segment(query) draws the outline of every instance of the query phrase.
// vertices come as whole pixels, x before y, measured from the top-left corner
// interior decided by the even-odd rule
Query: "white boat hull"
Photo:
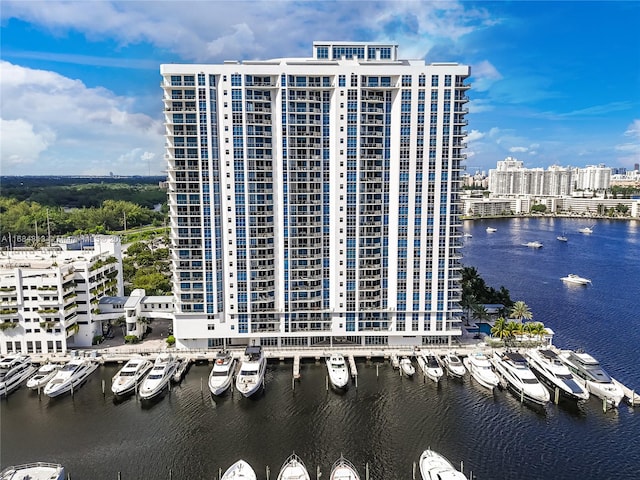
[[[45,387],[48,382],[55,376],[57,372],[60,367],[58,364],[54,366],[48,366],[46,369],[42,370],[43,367],[37,371],[35,375],[28,380],[26,384],[27,388],[33,390],[37,390]]]
[[[36,372],[36,368],[30,365],[28,365],[19,372],[6,381],[0,382],[0,396],[4,396],[8,395],[20,387],[20,385],[32,375]]]
[[[262,357],[260,360],[257,374],[249,375],[242,375],[242,366],[240,374],[236,378],[236,389],[246,398],[250,397],[261,391],[264,383],[264,377],[266,369],[266,358]]]
[[[123,371],[131,364],[128,363],[113,377],[111,389],[114,394],[118,396],[124,396],[134,392],[143,382],[145,377],[153,366],[153,363],[147,360],[139,360],[139,365],[135,371],[131,371],[131,375],[126,376],[122,375]]]
[[[226,470],[221,479],[222,480],[258,480],[255,472],[249,464],[243,460],[240,460],[234,464]]]
[[[310,480],[310,476],[302,460],[294,454],[289,457],[282,467],[278,476],[276,480]]]
[[[169,384],[177,367],[177,363],[173,357],[169,357],[161,360],[157,359],[153,367],[144,380],[139,391],[140,398],[144,400],[150,400],[160,395]]]
[[[419,466],[420,472],[423,480],[435,480],[439,479],[456,480],[467,480],[467,477],[462,473],[456,470],[450,462],[443,456],[431,450],[425,450],[420,457]]]
[[[550,395],[548,391],[537,379],[530,369],[526,368],[527,369],[517,373],[516,374],[508,364],[500,359],[500,355],[494,353],[493,365],[506,382],[508,387],[523,401],[525,400],[534,404],[543,405],[547,403],[550,399]],[[532,377],[535,383],[526,383],[520,375],[527,375],[527,378]]]
[[[499,379],[495,373],[491,369],[488,360],[486,360],[486,364],[476,365],[468,356],[462,360],[465,366],[474,380],[487,389],[492,390],[499,385]]]
[[[63,382],[59,383],[55,383],[58,374],[45,386],[44,393],[51,398],[54,398],[72,391],[80,387],[93,372],[98,368],[99,364],[94,361],[89,361],[84,369],[76,375],[74,375],[68,378]]]
[[[406,358],[405,358],[400,361],[400,367],[404,375],[411,377],[415,374],[415,368],[412,363],[410,359]]]
[[[429,362],[428,358],[424,355],[419,355],[417,358],[418,363],[425,376],[430,379],[437,383],[438,383],[444,374],[442,368],[433,364],[433,361]]]
[[[340,390],[344,390],[348,387],[349,377],[349,371],[344,358],[342,355],[332,355],[326,362],[329,380],[333,388]]]

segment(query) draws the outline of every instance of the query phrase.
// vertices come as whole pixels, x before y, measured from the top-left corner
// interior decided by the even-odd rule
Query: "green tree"
[[[508,332],[506,328],[507,322],[504,317],[499,317],[496,321],[491,329],[491,335],[498,338],[502,340],[503,339],[508,336]]]
[[[524,301],[516,301],[511,310],[510,314],[512,318],[517,318],[522,323],[522,319],[531,320],[533,316],[529,308]]]

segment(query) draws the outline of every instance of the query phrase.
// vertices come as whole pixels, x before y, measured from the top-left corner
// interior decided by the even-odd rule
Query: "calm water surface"
[[[256,399],[245,399],[236,394],[213,399],[206,388],[209,366],[193,366],[185,380],[156,402],[144,405],[132,398],[117,403],[108,390],[116,366],[102,366],[72,398],[47,399],[22,388],[0,403],[1,438],[0,465],[40,460],[64,463],[72,479],[117,479],[164,479],[213,479],[239,458],[245,458],[264,480],[266,465],[271,468],[270,478],[275,480],[280,465],[293,450],[301,456],[314,476],[317,466],[327,480],[331,464],[343,453],[358,467],[363,478],[368,463],[371,480],[410,480],[413,466],[424,449],[432,447],[480,479],[637,479],[640,474],[640,410],[623,405],[618,411],[603,412],[597,399],[579,407],[563,405],[534,409],[521,405],[509,392],[490,393],[471,381],[443,380],[439,386],[419,378],[403,379],[387,363],[359,362],[359,382],[342,395],[325,389],[326,370],[323,364],[302,363],[302,380],[291,390],[291,363],[270,363],[268,368],[265,393]],[[555,343],[562,348],[583,348],[601,360],[612,375],[640,390],[640,321],[637,307],[640,294],[640,225],[631,223],[598,222],[591,236],[577,234],[578,228],[589,224],[573,220],[521,219],[464,224],[473,237],[465,239],[464,264],[475,266],[491,286],[506,285],[514,299],[522,299],[531,307],[535,318],[556,331]],[[592,287],[570,288],[558,279],[571,272],[593,279]],[[534,239],[545,243],[538,251],[520,245]],[[570,240],[565,245],[554,238],[565,231]],[[499,229],[494,235],[484,232],[488,224]],[[102,395],[101,380],[105,380],[108,394]]]

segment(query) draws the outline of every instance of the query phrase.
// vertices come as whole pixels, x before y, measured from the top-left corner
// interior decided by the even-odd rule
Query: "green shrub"
[[[137,335],[127,335],[124,337],[125,343],[129,343],[134,344],[139,342],[139,339]]]
[[[176,339],[175,339],[174,335],[169,335],[166,340],[168,346],[172,346],[176,343]]]
[[[97,345],[101,344],[104,340],[104,337],[101,335],[97,335],[95,336],[94,336],[92,341],[92,345]]]

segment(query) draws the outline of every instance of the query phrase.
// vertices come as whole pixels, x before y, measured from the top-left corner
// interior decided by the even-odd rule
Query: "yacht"
[[[554,351],[546,349],[535,349],[527,352],[526,354],[529,365],[533,371],[538,377],[554,394],[557,389],[559,395],[573,401],[586,401],[589,397],[588,391],[576,381],[571,373]]]
[[[463,363],[466,367],[474,379],[483,386],[491,390],[499,385],[499,379],[492,369],[490,361],[484,353],[480,352],[477,352],[464,358]]]
[[[567,283],[575,284],[580,285],[587,285],[591,283],[591,280],[583,277],[581,277],[575,274],[569,274],[565,277],[562,277],[561,280]]]
[[[244,397],[249,397],[257,392],[263,387],[267,361],[261,346],[248,346],[240,364],[240,370],[236,379],[236,388]]]
[[[294,453],[287,458],[280,470],[277,480],[310,480],[310,476],[302,460]]]
[[[252,468],[247,462],[243,460],[239,460],[226,470],[226,471],[221,478],[221,480],[256,480],[257,478],[255,471]]]
[[[229,352],[219,352],[215,359],[213,367],[210,373],[208,383],[210,391],[214,395],[222,395],[231,385],[233,380],[233,376],[235,372],[236,360]]]
[[[487,233],[493,233],[497,231],[497,229],[492,227],[487,227],[486,230]]]
[[[597,397],[602,399],[613,406],[617,407],[624,396],[624,392],[613,380],[594,357],[586,353],[569,351],[562,351],[559,355],[560,359],[568,368],[580,384],[584,385],[589,392]]]
[[[122,396],[136,391],[138,385],[142,384],[144,378],[153,366],[152,362],[141,357],[137,356],[132,358],[113,376],[111,389],[114,394]]]
[[[0,472],[0,480],[65,480],[67,479],[64,467],[59,464],[44,462],[35,462],[31,463],[12,466],[6,468]]]
[[[450,462],[443,456],[429,449],[423,452],[420,458],[419,465],[421,475],[423,480],[468,480],[464,474],[456,470]]]
[[[47,363],[39,368],[34,376],[29,379],[26,384],[27,388],[34,390],[37,390],[44,387],[55,375],[62,366],[61,364]]]
[[[531,241],[521,245],[532,248],[542,248],[543,246],[543,244],[541,242],[537,241]]]
[[[190,365],[190,359],[182,357],[177,357],[176,359],[177,365],[174,373],[171,380],[175,383],[179,383],[184,377]]]
[[[568,242],[568,239],[564,234],[556,237],[557,239],[558,240],[562,242]]]
[[[551,399],[548,391],[538,380],[528,366],[526,360],[520,353],[514,352],[506,352],[502,354],[494,351],[493,364],[497,371],[506,381],[508,386],[523,400],[527,400],[535,404],[544,405]]]
[[[457,355],[453,353],[449,353],[442,358],[442,362],[449,375],[456,378],[461,378],[466,374],[466,369],[464,365],[460,359]]]
[[[70,392],[77,388],[98,368],[99,364],[95,358],[79,357],[71,360],[57,371],[56,375],[48,382],[44,388],[44,393],[51,398]]]
[[[408,357],[404,357],[399,361],[400,368],[405,375],[409,377],[412,377],[415,373],[415,369],[411,361]]]
[[[29,356],[17,354],[5,357],[0,363],[0,396],[5,396],[15,390],[37,370],[31,363],[31,359]]]
[[[342,456],[333,464],[329,480],[360,480],[360,476],[359,476],[355,467],[351,462],[346,459]]]
[[[417,359],[418,363],[426,377],[430,378],[432,380],[437,383],[443,375],[443,371],[440,365],[437,360],[437,357],[431,352],[426,352],[423,354],[418,356]]]
[[[585,234],[589,234],[593,233],[593,229],[590,227],[584,227],[577,230],[581,233]]]
[[[157,357],[151,370],[142,383],[139,392],[141,399],[151,399],[159,395],[170,382],[173,375],[177,367],[177,360],[170,354],[166,354],[161,354]]]
[[[347,389],[349,378],[349,370],[343,355],[339,354],[332,354],[326,361],[329,378],[332,386],[337,389]]]

